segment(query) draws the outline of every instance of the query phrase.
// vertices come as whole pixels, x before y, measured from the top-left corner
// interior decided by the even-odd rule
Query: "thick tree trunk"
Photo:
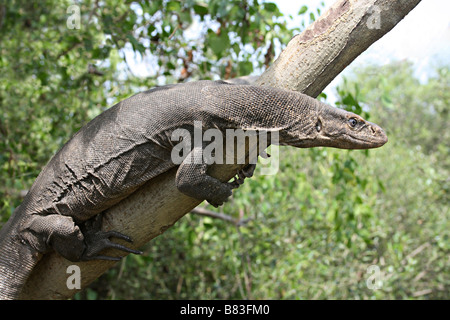
[[[317,20],[299,35],[295,36],[271,67],[257,80],[257,84],[299,91],[316,98],[330,82],[348,65],[371,45],[394,27],[408,13],[418,4],[421,0],[339,0]]]
[[[256,84],[289,89],[299,91],[315,97],[352,61],[372,44],[390,30],[421,1],[419,0],[339,0],[314,23],[301,34],[294,37],[276,61],[256,82]],[[135,193],[107,211],[104,219],[103,230],[115,230],[131,236],[135,240],[133,247],[138,248],[163,232],[201,202],[179,193],[174,183],[176,170],[172,170],[150,181]],[[81,290],[115,264],[107,261],[97,261],[77,263],[71,263],[53,252],[44,256],[35,269],[27,283],[21,299],[67,299],[80,290],[67,288],[67,280],[71,274],[67,272],[69,265],[76,265],[80,267],[81,275]],[[227,165],[217,165],[212,168],[212,175],[224,181],[231,180],[239,166]]]

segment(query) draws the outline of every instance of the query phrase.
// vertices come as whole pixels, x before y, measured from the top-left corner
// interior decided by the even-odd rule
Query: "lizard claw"
[[[231,187],[232,189],[236,189],[237,188],[244,183],[246,177],[247,178],[252,177],[255,169],[256,168],[256,164],[249,164],[237,172],[237,176],[233,177],[233,181],[232,181],[228,183]]]
[[[252,177],[256,168],[256,164],[247,164],[241,171],[241,173],[247,178],[248,178]]]
[[[83,227],[84,240],[86,247],[80,260],[88,261],[89,260],[102,260],[119,261],[123,257],[118,257],[102,255],[98,254],[105,249],[117,249],[128,253],[141,254],[143,253],[141,251],[132,249],[120,244],[112,242],[109,238],[115,238],[124,240],[131,243],[132,239],[128,236],[116,231],[102,231],[100,230],[102,218],[102,214],[100,214],[93,219],[86,221]]]
[[[242,184],[244,183],[244,179],[240,177],[238,171],[237,175],[239,176],[235,176],[233,177],[233,181],[229,182],[228,183],[232,189],[236,189],[237,188]]]
[[[103,255],[99,255],[100,252],[106,249],[110,248],[120,250],[128,253],[141,254],[143,252],[136,250],[132,249],[120,244],[112,242],[110,239],[112,237],[124,240],[128,242],[132,242],[131,238],[121,233],[114,231],[110,231],[104,232],[99,230],[97,233],[91,234],[86,235],[85,242],[87,246],[82,258],[84,260],[102,260],[119,261],[123,257],[116,257]]]

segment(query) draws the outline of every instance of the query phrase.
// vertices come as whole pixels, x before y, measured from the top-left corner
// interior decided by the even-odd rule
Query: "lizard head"
[[[325,146],[346,149],[365,149],[381,147],[388,141],[388,139],[382,128],[375,124],[365,120],[359,115],[321,103],[319,109],[315,125],[316,133],[316,143],[320,146]]]
[[[311,113],[307,123],[303,122],[300,128],[304,136],[295,138],[295,131],[290,132],[288,141],[283,141],[283,144],[301,148],[310,147],[317,147],[321,146],[345,149],[367,149],[381,147],[389,140],[382,128],[375,124],[365,120],[359,115],[318,102],[316,111]]]

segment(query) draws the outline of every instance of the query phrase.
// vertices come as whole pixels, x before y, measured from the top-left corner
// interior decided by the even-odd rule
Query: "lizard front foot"
[[[252,177],[257,164],[248,164],[242,169],[238,171],[233,181],[225,183],[221,183],[217,185],[211,197],[206,200],[215,207],[220,206],[227,202],[229,198],[232,194],[232,190],[237,188],[244,183],[245,178]]]
[[[214,187],[214,191],[211,197],[207,198],[208,203],[212,205],[217,208],[218,207],[222,205],[226,202],[227,202],[229,198],[232,194],[232,190],[233,188],[227,183],[220,183]]]
[[[253,176],[256,166],[256,164],[249,164],[237,172],[237,174],[234,178],[234,180],[228,183],[231,187],[233,189],[237,188],[242,184],[244,183],[245,179],[245,178],[249,178]]]

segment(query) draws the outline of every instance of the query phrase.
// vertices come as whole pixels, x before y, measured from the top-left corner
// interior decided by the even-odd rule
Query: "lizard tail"
[[[19,299],[24,286],[29,276],[42,255],[21,240],[16,231],[17,222],[14,216],[19,216],[16,212],[3,227],[0,231],[0,300],[8,300]]]

